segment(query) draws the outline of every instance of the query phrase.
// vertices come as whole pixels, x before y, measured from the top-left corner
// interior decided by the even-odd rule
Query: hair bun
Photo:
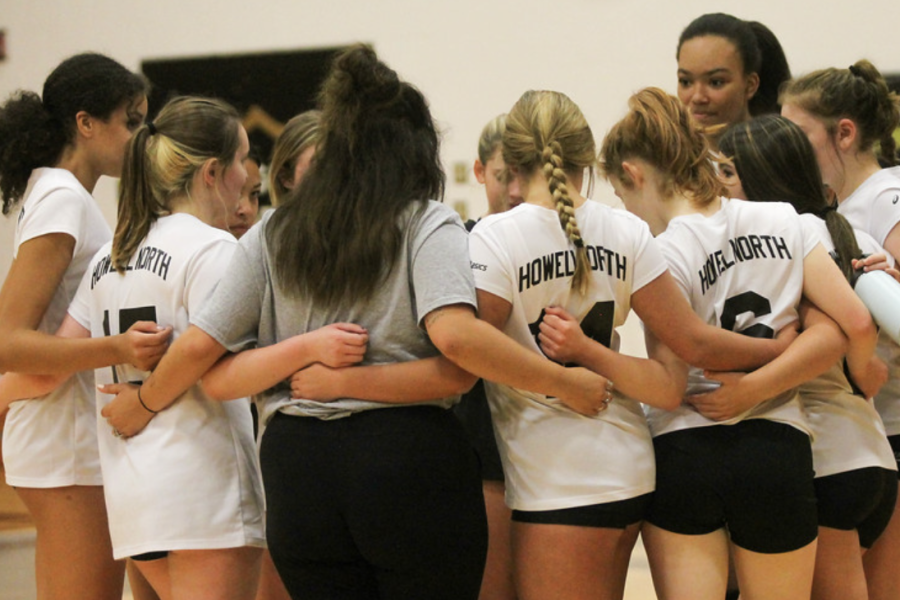
[[[343,105],[345,113],[349,107],[351,115],[367,107],[386,103],[395,99],[401,91],[401,83],[395,71],[379,60],[374,50],[368,45],[359,44],[351,47],[336,58],[333,64],[331,72],[323,87],[322,94],[323,109],[329,104]]]
[[[356,129],[355,125],[362,115],[375,109],[391,105],[402,95],[403,85],[395,71],[379,60],[374,50],[369,45],[357,44],[349,48],[335,58],[330,72],[320,92],[319,101],[322,112],[321,124],[323,145],[331,135],[337,135],[352,140]]]

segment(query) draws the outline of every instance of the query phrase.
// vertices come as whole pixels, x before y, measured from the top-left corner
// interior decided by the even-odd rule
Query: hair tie
[[[146,124],[148,131],[151,136],[155,135],[157,132],[157,130],[152,120],[146,123]]]
[[[838,205],[829,203],[821,210],[822,218],[824,218],[831,212],[837,211],[837,206]]]
[[[576,248],[584,248],[584,241],[580,237],[576,239],[573,242]]]
[[[850,73],[856,77],[860,77],[861,76],[861,72],[859,68],[855,65],[851,65],[849,68]]]

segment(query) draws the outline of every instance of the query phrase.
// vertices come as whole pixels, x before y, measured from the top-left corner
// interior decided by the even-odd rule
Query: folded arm
[[[309,332],[294,336],[276,344],[244,351],[226,356],[203,376],[202,385],[207,394],[218,400],[228,400],[257,394],[291,377],[294,373],[317,362],[332,367],[343,367],[363,361],[368,341],[368,334],[364,328],[350,323],[337,323]]]

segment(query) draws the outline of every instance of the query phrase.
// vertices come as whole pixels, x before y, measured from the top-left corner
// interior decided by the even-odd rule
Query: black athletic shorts
[[[817,519],[811,448],[808,435],[789,425],[761,419],[752,419],[732,425],[714,425],[667,433],[654,439],[657,463],[657,486],[646,521],[668,531],[689,535],[707,534],[723,527],[727,528],[733,542],[742,548],[759,553],[784,553],[804,547],[817,537]]]
[[[483,380],[479,379],[469,393],[463,395],[461,401],[452,408],[453,412],[459,419],[480,461],[482,480],[491,481],[504,481],[504,473],[492,423],[492,418],[486,395]]]
[[[847,531],[857,529],[859,534],[861,547],[870,548],[887,527],[893,513],[897,496],[898,484],[896,472],[878,467],[871,467],[849,471],[815,479],[815,486],[818,504],[818,518],[820,526]]]
[[[895,458],[898,468],[898,478],[900,478],[900,435],[894,435],[892,436],[888,436],[888,440],[894,453]]]
[[[331,600],[351,598],[454,600],[477,600],[487,551],[487,523],[477,459],[457,419],[447,409],[415,405],[366,410],[341,419],[327,420],[276,413],[267,426],[261,443],[260,458],[267,503],[267,537],[272,558],[291,596],[308,600]]]
[[[570,525],[588,527],[624,529],[628,526],[643,520],[652,497],[652,492],[637,497],[619,501],[593,505],[545,511],[512,511],[512,520],[525,523]]]
[[[147,562],[161,559],[167,557],[169,553],[168,551],[152,551],[154,552],[149,552],[131,556],[130,558],[135,561],[142,562]]]

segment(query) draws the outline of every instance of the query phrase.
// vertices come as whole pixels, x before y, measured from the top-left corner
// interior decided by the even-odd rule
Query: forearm
[[[37,331],[19,330],[4,334],[4,343],[0,345],[0,372],[15,372],[39,375],[68,375],[75,372],[94,369],[127,362],[127,356],[122,346],[123,337],[119,335],[99,338],[64,338]]]
[[[141,400],[151,411],[158,412],[166,408],[198,381],[227,350],[207,333],[195,326],[191,326],[172,345],[157,367],[143,383],[141,391]]]
[[[577,361],[581,365],[613,381],[616,389],[625,395],[640,402],[668,410],[672,410],[680,404],[686,388],[686,378],[678,374],[664,364],[656,360],[639,358],[618,353],[592,340],[588,340]]]
[[[441,311],[446,314],[429,326],[429,332],[434,342],[445,356],[466,371],[484,379],[522,389],[551,396],[558,396],[565,393],[565,368],[522,346],[492,325],[475,317],[473,313],[462,309]]]
[[[863,326],[852,334],[847,333],[849,340],[847,346],[847,351],[846,356],[847,366],[851,373],[864,373],[868,368],[870,361],[874,355],[875,350],[877,343],[877,330],[870,319],[867,326]]]
[[[306,367],[316,361],[307,335],[298,335],[273,345],[244,351],[227,355],[217,362],[202,378],[203,389],[213,399],[222,401],[254,395],[270,388],[290,377],[293,373]]]
[[[474,384],[477,378],[444,357],[440,356],[431,358],[398,363],[366,366],[347,367],[340,370],[340,396],[388,403],[405,404],[444,398],[467,392]]]
[[[704,329],[695,331],[693,336],[688,336],[686,343],[690,346],[681,350],[688,356],[679,355],[692,365],[700,368],[719,371],[747,371],[755,369],[770,362],[780,355],[784,346],[773,339],[755,338],[704,324],[698,317],[696,322]]]
[[[58,387],[66,380],[65,376],[30,375],[15,373],[8,373],[0,377],[0,412],[6,409],[10,403],[19,400],[42,397]]]
[[[676,355],[689,364],[697,367],[720,371],[741,371],[753,369],[772,360],[784,349],[784,344],[774,340],[753,338],[739,334],[704,323],[696,314],[680,290],[671,274],[667,271],[632,295],[632,306],[647,328]]]
[[[847,352],[847,363],[852,373],[862,373],[866,371],[877,342],[877,331],[868,310],[863,303],[843,277],[835,263],[820,244],[804,260],[804,299],[832,318],[838,325],[849,340],[849,346]]]
[[[772,398],[817,377],[832,368],[841,358],[846,348],[846,339],[837,325],[826,316],[816,311],[816,315],[806,320],[806,328],[794,342],[776,359],[745,376],[742,385],[747,385],[751,395],[762,401]]]

